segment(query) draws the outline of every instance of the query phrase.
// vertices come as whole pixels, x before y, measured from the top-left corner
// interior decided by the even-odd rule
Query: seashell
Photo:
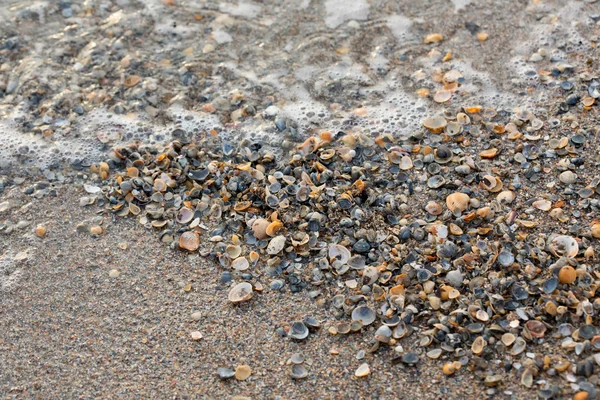
[[[438,103],[441,103],[446,102],[451,99],[452,93],[452,92],[453,91],[441,89],[443,90],[438,90],[434,95],[433,100]]]
[[[515,341],[516,337],[511,333],[507,332],[502,335],[501,340],[504,345],[508,347],[512,345]]]
[[[240,256],[242,252],[242,250],[241,246],[237,245],[228,245],[225,250],[225,251],[230,258],[233,259],[234,259]]]
[[[430,214],[436,216],[442,214],[443,210],[442,206],[438,203],[433,201],[431,201],[425,206],[425,210]]]
[[[369,286],[376,282],[378,280],[379,276],[379,272],[376,267],[368,266],[370,267],[366,267],[363,271],[362,277],[362,281],[363,285],[367,285]]]
[[[271,224],[268,220],[261,218],[257,219],[256,219],[252,225],[252,230],[253,232],[255,237],[260,240],[265,239],[268,237],[267,233],[267,227]]]
[[[341,245],[335,244],[330,244],[328,253],[331,264],[335,264],[344,265],[349,261],[351,256],[351,252],[345,247]]]
[[[366,264],[366,260],[364,256],[360,255],[357,255],[350,257],[347,262],[347,263],[350,267],[351,268],[357,270],[361,270],[365,268]]]
[[[435,161],[439,164],[445,164],[450,162],[453,158],[453,153],[449,147],[445,146],[441,146],[434,150],[434,157]]]
[[[561,284],[571,284],[575,282],[577,277],[577,273],[573,267],[566,265],[568,266],[564,266],[559,270],[558,277],[558,278]]]
[[[446,127],[447,123],[447,122],[443,117],[439,116],[434,116],[436,117],[429,117],[425,119],[422,121],[422,125],[433,133],[439,133]]]
[[[532,203],[533,207],[540,210],[545,211],[550,211],[552,204],[550,201],[542,199],[543,200],[538,200]]]
[[[449,122],[446,127],[445,129],[445,133],[450,136],[456,136],[462,133],[463,129],[462,125],[458,122]]]
[[[450,211],[455,212],[462,212],[466,210],[469,204],[470,198],[467,194],[459,192],[455,192],[446,197],[446,202],[447,206]]]
[[[354,309],[351,316],[353,321],[359,321],[363,326],[367,326],[371,324],[375,321],[376,315],[375,311],[370,308],[366,306],[359,306]]]
[[[546,327],[542,322],[535,320],[530,320],[525,323],[525,326],[531,335],[531,336],[537,338],[543,338],[546,330]]]
[[[386,325],[382,325],[376,330],[375,335],[375,339],[380,342],[388,344],[392,335],[392,331],[390,327]]]
[[[290,338],[298,340],[302,340],[308,337],[309,333],[309,330],[307,326],[301,321],[296,321],[291,324],[288,335]]]
[[[238,257],[231,262],[231,267],[236,270],[240,271],[244,271],[248,269],[249,268],[249,264],[248,260],[244,257]]]
[[[358,377],[365,377],[369,375],[370,375],[371,372],[368,364],[364,363],[362,364],[361,364],[355,372],[355,376]]]
[[[442,372],[446,375],[451,375],[455,373],[456,371],[456,369],[453,363],[446,363],[442,368]]]
[[[291,368],[290,373],[290,377],[293,379],[297,380],[306,378],[308,375],[308,370],[302,365],[298,364],[294,364]]]
[[[430,177],[427,182],[427,186],[434,189],[439,188],[444,185],[446,181],[445,180],[441,175],[435,175],[431,177]]]
[[[265,230],[265,232],[268,236],[272,237],[276,235],[283,227],[283,223],[279,220],[275,220],[269,224]]]
[[[246,301],[251,299],[253,295],[253,289],[251,284],[247,282],[241,282],[230,289],[228,296],[229,301],[233,303],[237,303]]]
[[[267,252],[269,255],[273,255],[277,254],[282,251],[284,247],[286,242],[286,238],[282,235],[281,235],[274,237],[269,243],[267,247]]]
[[[409,170],[413,168],[413,163],[410,157],[408,156],[403,156],[400,161],[399,166],[400,169],[403,170]]]
[[[491,191],[497,186],[497,178],[491,175],[484,175],[482,178],[481,182],[479,183],[480,187],[486,190]]]
[[[514,201],[515,197],[515,193],[513,191],[507,190],[499,193],[496,198],[498,202],[502,205],[506,204],[510,204]]]
[[[200,239],[198,234],[194,232],[189,231],[184,233],[180,236],[179,243],[179,247],[188,251],[194,251],[198,249],[200,245]]]
[[[247,365],[241,365],[237,367],[235,371],[235,375],[234,375],[237,380],[242,380],[242,381],[247,379],[251,376],[252,372],[252,369]]]
[[[579,248],[578,242],[572,237],[564,235],[559,235],[549,239],[551,239],[548,245],[548,251],[553,255],[557,257],[574,257],[578,254]]]
[[[563,171],[559,176],[559,180],[563,183],[569,185],[575,183],[577,179],[577,175],[571,171]]]
[[[600,238],[600,223],[594,223],[591,225],[591,229],[590,229],[592,237],[596,238]]]
[[[515,356],[521,354],[526,348],[526,344],[525,340],[521,337],[518,337],[515,341],[511,350],[510,349],[510,354],[514,355]]]
[[[478,336],[474,341],[471,347],[472,352],[477,355],[481,354],[486,346],[487,342],[482,336]]]
[[[441,355],[442,353],[442,349],[434,349],[426,353],[426,356],[431,359],[438,359]]]
[[[484,159],[491,159],[495,158],[498,154],[499,153],[498,149],[494,148],[489,148],[491,149],[484,150],[479,153],[480,157]]]

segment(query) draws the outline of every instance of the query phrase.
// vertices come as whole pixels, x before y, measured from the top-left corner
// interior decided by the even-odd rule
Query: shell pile
[[[229,301],[252,307],[252,298],[265,289],[303,291],[321,306],[332,308],[337,319],[326,322],[328,332],[337,336],[366,330],[372,335],[371,350],[402,343],[433,359],[444,356],[456,360],[445,365],[444,372],[453,375],[464,361],[477,363],[494,355],[522,360],[528,343],[537,343],[550,336],[561,340],[561,346],[584,356],[600,344],[598,325],[599,300],[595,295],[600,279],[597,267],[587,262],[595,253],[588,251],[599,232],[597,221],[568,233],[559,222],[565,215],[566,202],[541,198],[527,191],[519,177],[501,176],[496,166],[511,145],[532,165],[538,165],[535,145],[493,140],[482,153],[469,154],[463,146],[468,137],[490,125],[514,130],[513,120],[524,130],[533,122],[530,114],[519,114],[502,123],[493,111],[470,106],[453,118],[436,116],[423,121],[424,132],[398,140],[388,135],[373,137],[359,131],[333,135],[326,131],[305,141],[289,154],[281,157],[257,143],[241,142],[237,148],[213,135],[194,140],[177,139],[163,149],[137,144],[114,149],[113,168],[119,171],[105,179],[102,193],[107,210],[119,216],[133,215],[143,225],[158,230],[161,242],[211,258],[230,279]],[[281,333],[295,340],[306,340],[320,323],[310,319],[292,322]],[[553,178],[566,185],[577,187],[577,177],[558,164]],[[557,221],[553,232],[537,231],[537,219],[544,213]],[[414,366],[419,360],[418,353],[394,355],[393,360]],[[300,366],[291,373],[298,380],[306,375]],[[369,368],[360,366],[356,376],[369,375]],[[526,361],[530,372],[539,373],[532,360]],[[584,183],[597,192],[600,188],[597,181]]]

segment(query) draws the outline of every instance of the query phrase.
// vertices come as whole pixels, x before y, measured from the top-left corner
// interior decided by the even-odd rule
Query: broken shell
[[[442,206],[438,203],[431,201],[426,205],[425,210],[432,215],[436,216],[442,214],[443,210]]]
[[[561,257],[563,256],[570,257],[574,257],[578,254],[579,248],[578,242],[572,237],[564,235],[560,235],[553,238],[550,242],[548,248],[551,254],[557,257]]]
[[[274,221],[268,225],[265,231],[266,234],[271,237],[275,236],[277,232],[278,232],[283,228],[283,224],[280,220],[276,220]]]
[[[430,34],[425,37],[424,42],[426,44],[437,43],[442,41],[443,40],[443,36],[442,35],[438,33],[433,33],[435,34]]]
[[[331,264],[335,263],[341,265],[339,266],[346,264],[349,260],[351,256],[351,252],[345,247],[341,245],[335,244],[331,244],[329,247],[329,251],[328,253]]]
[[[243,282],[238,284],[231,288],[228,294],[228,298],[230,302],[236,303],[243,302],[251,299],[253,295],[253,289],[251,284],[247,282]]]
[[[368,376],[371,372],[368,364],[364,363],[360,365],[356,371],[355,374],[356,377],[364,377]]]

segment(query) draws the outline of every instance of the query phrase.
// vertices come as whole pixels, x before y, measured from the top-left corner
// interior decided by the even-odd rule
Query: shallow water
[[[6,171],[21,166],[48,167],[66,163],[86,164],[104,158],[112,145],[137,139],[156,144],[170,140],[178,127],[196,137],[213,128],[223,138],[259,140],[280,150],[284,139],[297,140],[319,130],[344,131],[351,129],[405,136],[418,129],[423,118],[441,113],[445,108],[476,104],[501,110],[513,110],[517,107],[543,113],[552,85],[541,81],[538,71],[569,60],[570,54],[593,50],[585,33],[592,23],[597,4],[582,1],[480,2],[471,0],[385,1],[302,0],[270,4],[246,1],[219,2],[170,0],[128,1],[15,1],[0,7],[3,52],[0,79],[3,89],[0,129],[0,167]],[[449,103],[437,104],[431,98],[441,87],[440,76],[453,68],[463,75]],[[527,60],[540,47],[549,54],[539,63]],[[433,32],[444,35],[440,43],[424,44],[424,38]],[[124,80],[133,75],[141,76],[140,84],[128,88]],[[284,119],[287,129],[282,133],[273,122]],[[256,114],[248,117],[240,111],[250,105]],[[418,89],[429,89],[429,97],[417,96]],[[487,41],[478,40],[476,33],[488,33]],[[215,112],[205,112],[208,103],[215,107]]]

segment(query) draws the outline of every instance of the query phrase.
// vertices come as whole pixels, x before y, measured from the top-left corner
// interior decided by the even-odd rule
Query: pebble
[[[111,278],[118,278],[120,275],[120,271],[116,269],[112,269],[111,271],[110,269],[109,276]]]

